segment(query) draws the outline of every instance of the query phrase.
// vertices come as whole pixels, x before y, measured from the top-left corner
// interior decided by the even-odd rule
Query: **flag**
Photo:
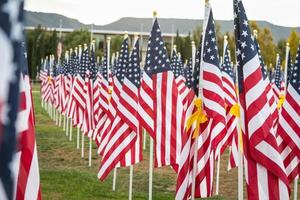
[[[252,38],[245,11],[241,0],[234,0],[234,22],[237,54],[239,91],[239,96],[241,107],[241,115],[243,135],[245,175],[247,185],[248,199],[289,199],[289,190],[288,181],[282,159],[279,152],[275,134],[273,127],[273,120],[271,111],[264,82],[257,50],[256,46]]]
[[[277,104],[278,103],[282,90],[282,82],[281,65],[281,60],[279,56],[278,57],[278,58],[276,62],[274,78],[274,83],[272,85],[275,96],[275,100]]]
[[[211,133],[211,137],[213,148],[215,152],[215,157],[216,157],[222,154],[222,141],[225,136],[226,138],[226,116],[224,95],[222,81],[222,75],[220,67],[215,29],[214,21],[212,11],[210,5],[206,7],[206,20],[204,24],[203,29],[205,32],[203,40],[202,57],[203,61],[201,64],[201,73],[200,77],[202,85],[200,85],[203,94],[203,98],[204,110],[206,111],[208,118],[213,119]]]
[[[182,148],[180,156],[177,179],[176,192],[176,199],[189,199],[191,195],[191,188],[193,179],[195,179],[195,186],[196,184],[195,193],[195,197],[207,197],[212,195],[213,188],[212,185],[213,181],[214,161],[214,156],[212,147],[211,136],[210,132],[212,124],[212,120],[209,120],[204,123],[200,125],[201,134],[199,136],[197,142],[193,137],[195,130],[197,134],[197,131],[195,122],[189,130],[185,129],[186,132],[183,134],[182,141]],[[196,56],[196,63],[194,68],[191,91],[192,91],[189,100],[188,106],[186,111],[185,124],[186,124],[190,117],[198,111],[199,111],[196,105],[195,107],[195,102],[199,95],[199,89],[200,69],[202,58],[201,50],[202,48],[202,39],[201,41]],[[195,177],[193,176],[194,164],[194,158],[195,148],[197,153],[197,163],[195,171]],[[195,147],[196,143],[199,145]]]
[[[142,160],[141,137],[141,128],[139,124],[138,117],[138,92],[140,81],[139,51],[139,44],[138,40],[137,40],[133,49],[128,65],[125,75],[124,82],[120,91],[119,102],[117,111],[115,119],[113,123],[112,128],[109,134],[109,139],[104,152],[101,164],[98,175],[98,177],[102,180],[107,177],[108,173],[116,166],[126,167],[139,162]],[[119,73],[117,68],[116,73]]]
[[[179,91],[176,83],[174,74],[171,68],[170,62],[168,58],[166,48],[165,48],[157,18],[155,17],[148,43],[147,53],[145,66],[141,84],[139,102],[140,106],[139,113],[139,120],[142,125],[154,140],[155,156],[155,167],[160,167],[168,165],[177,166],[178,153],[181,151],[181,137],[182,131],[181,127],[182,119],[181,115],[183,108],[182,101],[179,95]]]
[[[106,120],[102,129],[100,132],[101,138],[99,147],[98,151],[100,155],[102,155],[107,144],[108,143],[109,133],[111,131],[111,127],[117,123],[113,124],[116,116],[116,109],[119,103],[120,90],[121,90],[123,84],[126,67],[128,63],[129,57],[129,53],[128,38],[126,37],[123,42],[121,46],[121,50],[117,65],[115,68],[116,72],[114,76],[113,77],[113,87],[110,100],[109,99],[108,109],[106,112],[107,116]]]
[[[228,169],[235,168],[238,164],[238,129],[237,124],[238,126],[238,120],[236,115],[233,111],[237,106],[238,101],[237,100],[236,87],[234,81],[234,76],[232,67],[230,59],[230,52],[228,48],[228,42],[226,41],[224,60],[223,64],[221,65],[222,75],[223,88],[224,92],[224,97],[226,105],[226,119],[227,133],[225,138],[224,136],[222,143],[221,152],[224,151],[227,146],[229,146],[229,150],[230,154],[229,158]]]
[[[23,31],[23,19],[24,13],[23,8],[24,4],[23,1],[11,1],[5,0],[0,2],[0,44],[1,42],[0,53],[1,57],[0,62],[1,73],[0,74],[0,158],[0,199],[6,199],[11,200],[13,197],[14,185],[11,168],[10,167],[13,159],[16,146],[16,122],[19,105],[19,86],[20,70],[22,54],[21,42],[24,40]]]
[[[74,110],[75,115],[73,118],[73,124],[78,127],[82,129],[83,128],[84,116],[84,110],[86,106],[86,101],[85,97],[86,93],[85,88],[85,82],[86,70],[89,64],[89,60],[88,49],[86,47],[82,53],[80,63],[77,70],[77,75],[74,80],[72,97],[75,101],[75,112]]]
[[[278,130],[277,131],[278,137],[278,141],[279,145],[288,177],[290,182],[299,174],[300,166],[299,162],[300,160],[300,103],[299,105],[300,94],[300,44],[299,46],[293,71],[291,74],[287,88],[286,95],[284,102],[282,106],[280,115],[279,116]]]
[[[34,199],[41,199],[41,195],[40,180],[38,160],[36,140],[35,137],[35,121],[33,104],[31,88],[30,84],[30,80],[28,72],[27,59],[27,55],[25,49],[25,43],[23,47],[24,54],[23,59],[20,83],[20,106],[18,114],[17,126],[18,136],[18,147],[17,151],[14,165],[18,171],[16,173],[17,181],[17,185],[15,197],[17,199],[23,199],[27,200]]]

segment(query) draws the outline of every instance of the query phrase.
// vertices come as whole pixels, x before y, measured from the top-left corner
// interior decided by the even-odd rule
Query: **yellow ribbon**
[[[283,95],[279,95],[279,100],[277,105],[277,109],[280,109],[282,106],[284,102],[285,98],[285,96]]]
[[[50,76],[48,76],[48,82],[50,83],[52,79],[52,77]]]
[[[195,106],[197,107],[197,111],[191,115],[187,121],[186,130],[189,130],[195,121],[196,123],[196,129],[194,130],[192,138],[196,138],[199,134],[200,128],[200,124],[204,123],[208,120],[206,115],[204,113],[202,107],[202,102],[201,98],[197,98],[194,102]]]
[[[230,112],[231,115],[238,117],[240,117],[240,109],[239,104],[236,104],[232,106],[229,112]]]

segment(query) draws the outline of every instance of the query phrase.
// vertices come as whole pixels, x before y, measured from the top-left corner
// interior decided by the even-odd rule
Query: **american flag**
[[[184,74],[186,81],[186,83],[187,87],[191,88],[192,86],[192,80],[193,72],[192,59],[189,59],[189,63],[188,61],[186,68],[184,68]]]
[[[169,165],[176,166],[178,162],[177,160],[182,146],[177,144],[181,143],[181,133],[182,135],[181,122],[182,118],[181,115],[183,107],[173,72],[167,54],[166,48],[165,48],[157,18],[155,17],[148,43],[146,61],[139,96],[140,94],[139,102],[140,106],[139,113],[139,120],[142,125],[154,140],[155,148],[155,166],[158,167]]]
[[[222,141],[224,137],[226,137],[227,130],[226,129],[226,116],[224,95],[222,81],[222,72],[221,74],[218,52],[216,37],[214,21],[212,11],[209,4],[206,14],[208,15],[206,22],[203,27],[205,31],[203,42],[202,57],[203,61],[201,64],[201,75],[200,77],[202,85],[200,85],[203,95],[204,110],[206,111],[208,118],[211,118],[213,120],[211,130],[211,137],[213,148],[215,151],[215,157],[221,155],[222,145],[223,147]]]
[[[95,120],[94,115],[94,100],[98,103],[94,98],[94,88],[93,84],[96,79],[96,68],[94,50],[94,46],[92,43],[91,50],[91,56],[86,58],[84,55],[83,59],[88,59],[84,61],[86,70],[85,73],[85,84],[84,88],[85,92],[85,98],[84,117],[82,131],[90,137],[92,137],[92,134],[95,126],[94,121]]]
[[[275,134],[273,128],[273,120],[264,82],[257,50],[256,46],[252,38],[245,11],[241,0],[234,0],[234,24],[236,40],[239,84],[239,94],[241,106],[241,115],[243,135],[245,172],[248,195],[248,199],[289,199],[289,190],[288,181],[283,162],[279,152]]]
[[[113,89],[111,93],[111,97],[108,106],[107,114],[107,118],[101,131],[100,130],[101,140],[100,145],[98,151],[101,155],[103,154],[106,144],[107,146],[109,136],[109,132],[110,132],[113,125],[117,125],[114,122],[116,115],[116,109],[119,103],[120,90],[121,90],[123,84],[126,67],[128,63],[129,57],[129,53],[128,38],[126,37],[123,42],[121,46],[121,50],[117,65],[115,68],[116,73],[113,77]]]
[[[87,46],[82,53],[81,57],[80,64],[77,69],[77,75],[74,80],[73,88],[72,90],[74,91],[71,98],[73,98],[76,102],[74,107],[73,107],[75,115],[73,118],[73,124],[81,128],[84,121],[84,110],[86,105],[85,98],[86,93],[85,90],[85,80],[86,70],[89,64],[89,59],[88,50]],[[71,102],[69,99],[69,106]]]
[[[182,140],[182,148],[180,156],[179,168],[178,173],[177,179],[176,194],[176,199],[187,199],[191,196],[191,192],[192,180],[195,179],[195,186],[196,184],[195,193],[195,197],[207,197],[212,195],[213,188],[212,187],[213,176],[214,166],[214,154],[212,153],[212,149],[211,136],[210,132],[212,124],[212,120],[210,120],[205,123],[201,125],[201,133],[198,138],[197,155],[197,165],[195,170],[196,174],[196,177],[193,176],[194,163],[193,162],[196,142],[192,137],[194,131],[196,127],[195,124],[183,135]],[[202,39],[201,41],[196,56],[196,63],[194,68],[192,84],[192,90],[191,90],[194,94],[190,96],[185,120],[187,121],[190,116],[197,111],[194,102],[198,96],[200,87],[199,85],[201,60]]]
[[[93,128],[94,130],[89,132],[89,137],[93,137],[94,141],[96,139],[95,128],[101,115],[100,102],[100,89],[99,84],[100,86],[101,81],[100,77],[98,73],[98,67],[96,62],[95,61],[94,45],[91,50],[90,63],[91,68],[92,72],[93,87],[93,103],[92,101],[93,109]]]
[[[107,55],[105,52],[102,64],[99,68],[99,73],[97,74],[99,87],[100,88],[99,101],[100,111],[98,116],[98,120],[95,128],[94,133],[93,139],[95,140],[98,147],[99,147],[101,140],[101,136],[100,132],[103,128],[104,125],[107,118],[107,114],[110,96],[111,96],[110,92],[110,88],[108,80],[108,76],[109,71],[107,67]]]
[[[278,141],[284,163],[289,180],[292,181],[300,172],[300,110],[300,106],[299,102],[300,96],[300,44],[299,46],[294,67],[292,72],[290,78],[287,88],[285,100],[281,109],[281,112],[279,116],[279,120],[277,132],[278,136]]]
[[[274,83],[272,85],[274,92],[275,96],[275,100],[277,104],[278,103],[280,94],[281,94],[282,90],[282,84],[281,86],[283,79],[282,81],[281,66],[281,60],[279,56],[278,57],[278,58],[276,62],[274,78]]]
[[[30,79],[28,73],[27,58],[27,54],[25,50],[25,43],[23,47],[24,52],[23,59],[20,84],[20,106],[18,114],[17,126],[18,138],[18,148],[14,165],[18,171],[16,172],[17,182],[17,187],[15,197],[17,199],[41,199],[40,179],[38,161],[37,148],[35,136],[35,121],[33,103],[30,83]]]
[[[139,43],[137,39],[130,58],[125,76],[123,85],[120,91],[119,102],[116,116],[112,126],[112,129],[109,134],[109,141],[106,147],[104,152],[102,161],[98,175],[98,177],[102,180],[107,177],[108,173],[116,166],[126,167],[139,162],[142,160],[141,137],[141,128],[138,119],[138,91],[140,83],[139,49]]]
[[[230,57],[230,53],[228,47],[228,42],[226,41],[224,60],[223,64],[221,65],[222,75],[223,87],[226,106],[226,118],[227,132],[226,137],[223,138],[223,145],[221,149],[222,153],[229,144],[230,149],[230,153],[228,169],[230,169],[236,167],[238,163],[238,130],[237,125],[238,121],[237,116],[231,115],[233,114],[229,111],[234,108],[232,107],[237,105],[237,98],[236,87],[234,81],[233,66],[232,68]]]
[[[0,199],[13,199],[14,184],[12,174],[10,167],[13,159],[16,145],[16,120],[19,107],[19,89],[20,67],[22,63],[21,59],[22,53],[21,43],[23,40],[23,1],[11,1],[5,0],[0,2],[0,39],[1,43],[0,52],[1,57],[0,62],[1,73],[0,74],[0,158]]]
[[[288,57],[288,62],[287,67],[288,67],[287,72],[286,89],[287,87],[287,83],[288,85],[291,75],[292,77],[293,70],[293,66],[292,59],[290,51],[289,52]]]

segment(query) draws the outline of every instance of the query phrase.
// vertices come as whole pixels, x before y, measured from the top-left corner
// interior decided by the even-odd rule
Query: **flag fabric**
[[[289,185],[283,162],[279,152],[275,134],[273,127],[273,121],[266,91],[266,86],[264,83],[257,49],[252,38],[245,11],[241,0],[234,0],[234,23],[236,40],[237,54],[239,85],[239,96],[241,107],[241,115],[243,135],[245,176],[247,185],[248,199],[289,199]]]
[[[299,174],[300,166],[300,123],[300,106],[299,102],[300,94],[300,44],[299,46],[293,71],[291,74],[287,88],[285,100],[282,106],[279,117],[278,130],[277,130],[279,146],[281,150],[281,154],[283,158],[285,168],[290,182]]]
[[[35,126],[33,102],[27,63],[27,55],[25,49],[25,43],[23,47],[24,54],[23,59],[20,83],[20,106],[18,114],[17,126],[18,136],[18,147],[17,151],[14,165],[17,170],[16,175],[17,182],[16,186],[16,190],[15,199],[23,199],[27,200],[34,199],[41,199],[40,179],[38,161],[37,148],[35,136]]]
[[[73,92],[72,97],[75,101],[76,102],[75,109],[74,113],[76,114],[73,118],[73,124],[78,127],[84,131],[83,127],[84,117],[84,111],[86,104],[85,100],[86,96],[85,87],[85,81],[86,71],[89,64],[89,61],[88,48],[85,48],[81,55],[80,64],[78,68],[77,75],[74,80],[73,88],[74,94]]]
[[[94,134],[93,138],[95,139],[98,148],[101,142],[101,136],[100,131],[102,130],[108,115],[107,115],[109,103],[109,101],[111,97],[111,92],[109,83],[109,79],[108,79],[110,71],[107,65],[108,65],[108,61],[107,54],[105,53],[102,64],[100,67],[98,75],[98,82],[100,90],[99,98],[99,102],[100,110],[97,123],[94,132]],[[99,150],[98,153],[100,153]]]
[[[175,81],[175,77],[170,64],[161,34],[161,30],[159,26],[157,18],[155,17],[149,39],[143,76],[139,96],[140,94],[139,102],[140,106],[139,113],[139,120],[142,125],[154,140],[155,158],[155,167],[160,167],[168,165],[176,166],[178,162],[179,154],[181,150],[181,137],[182,131],[181,122],[182,118],[181,115],[183,108],[182,101]]]
[[[109,133],[109,139],[104,152],[101,164],[99,171],[98,176],[101,180],[104,180],[112,169],[117,166],[125,167],[139,162],[142,160],[141,137],[141,128],[139,124],[138,117],[138,92],[140,81],[139,51],[139,44],[138,40],[137,40],[133,49],[124,78],[124,82],[120,91],[119,98],[119,102],[117,106],[116,115],[110,132]],[[117,75],[119,73],[118,68],[116,71]]]
[[[278,103],[280,95],[281,95],[282,89],[282,82],[281,65],[281,60],[279,56],[278,57],[278,58],[276,62],[276,64],[274,76],[274,81],[272,85],[275,96],[275,100],[277,104]]]
[[[128,38],[126,37],[123,42],[121,46],[121,50],[117,65],[118,66],[115,67],[116,73],[113,77],[113,88],[111,92],[111,97],[109,101],[108,108],[106,112],[107,116],[106,120],[102,129],[100,132],[101,137],[100,142],[101,140],[98,150],[98,154],[103,155],[106,146],[109,141],[109,133],[111,130],[112,126],[116,125],[118,123],[114,121],[116,118],[116,109],[119,103],[119,98],[121,89],[123,84],[126,67],[128,63],[129,57],[129,53]]]
[[[211,128],[211,137],[213,148],[215,152],[215,157],[216,157],[222,154],[223,138],[226,138],[226,116],[224,95],[222,81],[222,75],[220,67],[215,29],[214,21],[212,11],[209,4],[206,8],[206,13],[207,17],[205,22],[203,25],[203,29],[205,32],[203,40],[202,57],[203,61],[201,64],[201,73],[200,77],[202,85],[200,85],[203,94],[203,98],[204,110],[206,111],[208,118],[211,118],[213,120]]]
[[[13,159],[14,159],[14,154],[16,147],[16,122],[19,105],[19,83],[22,52],[21,43],[24,39],[23,32],[23,17],[24,13],[23,8],[24,4],[23,1],[11,1],[5,0],[0,2],[0,44],[1,42],[0,53],[1,57],[0,62],[1,73],[0,74],[0,158],[0,199],[4,199],[12,200],[14,195],[13,196],[15,182],[13,182],[13,175],[10,167]]]
[[[201,132],[198,138],[198,145],[196,148],[196,142],[193,136],[196,126],[195,124],[188,130],[185,129],[185,133],[182,138],[182,148],[180,156],[177,179],[176,192],[176,199],[189,199],[191,195],[191,191],[192,181],[195,178],[195,186],[196,184],[195,193],[195,197],[207,197],[212,195],[213,188],[212,186],[214,166],[214,156],[212,147],[211,136],[210,132],[212,124],[212,120],[210,120],[200,125]],[[202,58],[202,39],[201,41],[196,56],[196,61],[193,74],[192,84],[191,91],[194,93],[190,97],[188,105],[189,105],[186,111],[185,124],[191,115],[197,111],[197,108],[194,103],[196,99],[199,95],[199,89],[200,69]],[[193,176],[194,162],[193,163],[194,157],[195,148],[197,153],[197,163],[195,171],[196,177]]]
[[[224,93],[224,97],[226,105],[226,119],[227,133],[225,138],[224,136],[222,143],[221,152],[224,151],[227,146],[229,146],[229,158],[228,169],[232,169],[238,165],[238,121],[237,116],[233,115],[232,110],[237,104],[238,103],[237,98],[236,87],[234,81],[234,76],[232,67],[230,59],[230,53],[228,49],[228,43],[226,43],[224,58],[224,62],[221,66],[222,74],[223,87]]]
[[[191,88],[192,84],[193,71],[192,60],[193,59],[189,59],[189,63],[188,61],[186,68],[184,70],[184,74],[186,81],[186,83],[187,87]]]

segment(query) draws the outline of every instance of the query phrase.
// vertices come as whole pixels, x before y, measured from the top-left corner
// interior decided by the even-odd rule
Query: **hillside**
[[[63,28],[67,28],[76,29],[85,28],[87,29],[91,26],[88,24],[84,24],[75,19],[69,18],[59,14],[51,13],[34,12],[30,11],[26,11],[26,26],[37,27],[35,26],[41,25],[44,27],[59,28],[60,18],[63,23]],[[141,26],[143,27],[143,31],[146,32],[150,31],[152,22],[152,18],[144,18],[124,17],[114,22],[104,25],[94,25],[94,29],[101,30],[124,31],[130,31],[137,32],[141,31]],[[163,33],[170,33],[178,31],[183,34],[187,34],[192,31],[198,26],[202,26],[202,20],[188,19],[163,18],[159,19],[159,20]],[[278,41],[283,38],[287,38],[293,28],[275,25],[266,21],[257,21],[258,25],[262,28],[267,27],[271,30],[275,41]],[[217,22],[221,27],[221,33],[231,32],[233,29],[233,20],[217,20]],[[300,27],[297,27],[296,30],[300,33]]]

